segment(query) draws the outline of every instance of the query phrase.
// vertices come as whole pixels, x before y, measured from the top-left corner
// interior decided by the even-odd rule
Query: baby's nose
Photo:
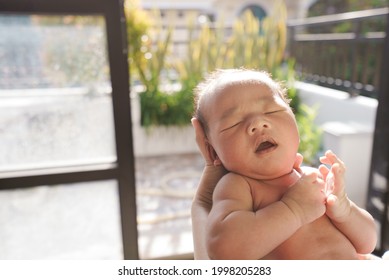
[[[257,117],[253,119],[248,127],[248,132],[249,134],[253,134],[259,131],[264,131],[262,130],[270,128],[270,124],[266,119]]]

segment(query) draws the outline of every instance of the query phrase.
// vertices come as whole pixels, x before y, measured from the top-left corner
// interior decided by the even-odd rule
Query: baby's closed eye
[[[241,122],[241,121],[237,122],[236,122],[231,125],[229,125],[225,128],[220,131],[222,132],[235,127],[239,125]]]
[[[277,113],[282,112],[287,110],[284,108],[276,108],[278,109],[274,108],[276,109],[272,109],[265,112],[266,115]]]

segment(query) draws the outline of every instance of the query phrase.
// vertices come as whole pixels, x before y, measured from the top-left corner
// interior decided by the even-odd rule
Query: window
[[[256,5],[248,5],[248,6],[244,8],[241,14],[243,14],[247,11],[251,11],[254,16],[260,20],[262,20],[265,16],[266,18],[266,12],[260,6]]]
[[[11,1],[0,0],[0,129],[1,133],[0,146],[0,187],[1,219],[7,218],[7,226],[0,229],[0,238],[13,238],[9,247],[0,244],[0,259],[64,258],[117,258],[134,259],[138,258],[134,172],[127,58],[122,6],[122,1],[100,0],[77,0],[57,1],[29,0]],[[83,219],[82,226],[77,228],[72,221],[75,217]],[[27,192],[32,199],[22,201]],[[69,246],[79,254],[70,253]]]
[[[11,16],[0,16],[0,74],[1,122],[3,155],[0,160],[0,170],[5,171],[23,170],[39,167],[65,166],[101,162],[115,162],[116,158],[112,102],[112,91],[106,47],[106,35],[103,17],[71,16]]]

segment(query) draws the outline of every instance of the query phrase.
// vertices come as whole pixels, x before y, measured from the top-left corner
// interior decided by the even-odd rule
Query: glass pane
[[[119,259],[123,259],[118,192],[116,181],[98,181],[100,182],[79,183],[70,185],[42,186],[27,189],[9,190],[0,190],[0,220],[2,225],[0,229],[0,259]]]
[[[116,160],[110,77],[106,43],[107,41],[103,16],[20,16],[0,15],[0,155],[0,171],[39,167],[102,162],[111,162]]]

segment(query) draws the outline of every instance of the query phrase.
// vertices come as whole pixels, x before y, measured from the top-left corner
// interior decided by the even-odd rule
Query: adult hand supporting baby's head
[[[199,150],[205,161],[205,166],[195,195],[193,201],[191,210],[193,238],[194,244],[194,259],[209,259],[206,248],[206,240],[205,242],[206,234],[205,227],[210,210],[212,206],[212,198],[214,189],[219,180],[225,175],[226,171],[222,165],[214,165],[213,159],[209,153],[209,144],[202,126],[200,122],[195,118],[192,119],[192,124],[195,130],[196,140]]]
[[[212,205],[212,197],[213,191],[217,183],[227,172],[222,165],[214,165],[214,163],[211,155],[209,154],[208,141],[202,126],[198,119],[194,118],[191,120],[193,126],[195,130],[196,140],[199,150],[205,161],[205,166],[199,185],[196,195],[195,199],[199,199],[206,206],[210,209]]]

